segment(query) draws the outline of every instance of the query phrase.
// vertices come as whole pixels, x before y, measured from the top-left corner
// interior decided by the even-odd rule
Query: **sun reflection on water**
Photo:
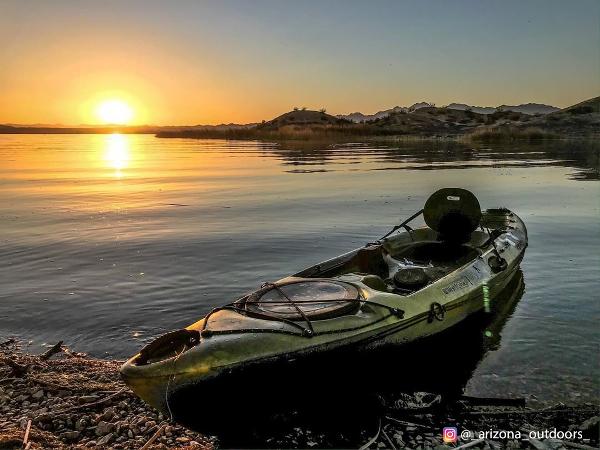
[[[114,174],[117,178],[123,176],[123,169],[127,168],[130,158],[130,151],[128,138],[120,133],[115,133],[106,136],[104,158],[108,165],[115,170]]]

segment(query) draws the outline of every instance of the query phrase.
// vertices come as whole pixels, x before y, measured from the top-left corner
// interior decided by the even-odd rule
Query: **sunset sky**
[[[0,123],[90,124],[116,120],[136,124],[208,124],[258,121],[276,116],[296,106],[325,107],[331,113],[369,112],[429,100],[439,105],[457,101],[482,106],[536,102],[563,107],[600,94],[600,4],[597,0],[557,1],[329,1],[325,2],[257,1],[44,1],[0,0]]]

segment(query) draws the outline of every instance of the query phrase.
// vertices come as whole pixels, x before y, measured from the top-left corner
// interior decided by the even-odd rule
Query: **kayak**
[[[278,281],[264,283],[256,290],[212,311],[186,328],[168,333],[156,339],[127,361],[121,368],[122,378],[140,398],[160,411],[172,413],[170,403],[173,398],[185,398],[188,393],[201,393],[207,381],[256,366],[262,367],[344,349],[370,349],[385,345],[401,345],[435,335],[457,325],[476,312],[488,309],[516,274],[528,243],[527,231],[524,223],[516,214],[505,208],[481,210],[478,200],[471,192],[457,188],[443,188],[431,195],[422,209],[398,225],[383,237],[362,247],[310,267]],[[426,226],[412,228],[409,224],[421,214]]]

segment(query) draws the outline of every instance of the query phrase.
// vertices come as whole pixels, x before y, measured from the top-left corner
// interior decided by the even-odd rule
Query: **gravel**
[[[10,340],[0,344],[0,449],[22,449],[27,428],[30,423],[28,439],[29,449],[139,449],[160,429],[161,433],[149,448],[155,450],[162,449],[210,450],[214,448],[216,440],[187,429],[170,421],[160,413],[145,404],[130,391],[120,379],[118,370],[122,362],[92,359],[84,355],[67,351],[59,353],[48,360],[22,352],[17,342]],[[93,403],[114,395],[110,402],[97,405]]]
[[[158,432],[153,442],[144,449],[162,449],[211,450],[217,447],[217,440],[190,430],[168,420],[165,416],[145,404],[129,390],[121,380],[118,371],[122,362],[99,360],[65,350],[47,360],[21,351],[17,341],[0,342],[0,449],[22,449],[25,435],[31,449],[140,449]],[[415,393],[405,395],[387,408],[382,416],[375,419],[379,429],[361,430],[355,448],[370,442],[369,449],[390,449],[447,450],[471,444],[468,448],[489,450],[534,448],[539,449],[595,449],[599,445],[600,413],[597,404],[554,405],[538,410],[523,407],[473,404],[464,401],[446,402],[436,396]],[[321,448],[333,446],[331,438],[320,432],[306,428],[294,427],[282,434],[262,435],[260,448]],[[482,440],[460,438],[461,431],[518,430],[525,434],[530,430],[553,430],[581,432],[581,437],[558,439],[548,435],[527,441],[505,437],[486,437]],[[456,427],[459,435],[457,442],[445,443],[442,438],[442,427]]]

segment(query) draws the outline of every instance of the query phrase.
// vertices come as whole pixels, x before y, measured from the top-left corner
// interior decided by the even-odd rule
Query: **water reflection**
[[[114,176],[119,178],[123,175],[122,170],[127,167],[130,159],[130,147],[128,137],[119,133],[115,133],[104,136],[105,140],[104,149],[104,158],[108,166],[114,169]]]
[[[305,173],[353,170],[352,165],[360,165],[360,170],[423,170],[480,168],[484,167],[509,168],[516,168],[546,166],[563,166],[575,169],[571,176],[573,180],[600,180],[600,144],[591,141],[569,142],[565,141],[530,143],[499,144],[494,146],[447,141],[431,142],[424,141],[393,143],[387,142],[314,144],[309,142],[288,142],[279,144],[272,152],[281,159],[283,165],[289,167],[286,171],[290,173]]]
[[[503,327],[511,316],[524,292],[523,273],[519,270],[503,291],[491,301],[489,313],[483,311],[443,334],[413,344],[366,351],[350,350],[264,368],[253,368],[214,382],[197,393],[197,397],[187,392],[173,399],[170,406],[177,411],[176,419],[200,431],[217,432],[224,447],[244,448],[256,446],[293,447],[306,447],[300,442],[294,443],[286,437],[295,434],[293,429],[302,429],[302,435],[310,435],[320,448],[327,447],[341,448],[356,447],[360,440],[361,432],[375,428],[380,417],[392,408],[402,394],[423,391],[441,395],[448,401],[463,394],[463,390],[479,363],[487,353],[500,347]],[[231,423],[236,423],[236,433],[231,433]]]

